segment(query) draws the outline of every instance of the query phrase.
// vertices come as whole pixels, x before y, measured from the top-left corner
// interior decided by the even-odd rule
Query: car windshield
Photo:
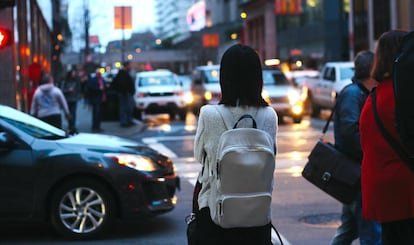
[[[340,78],[341,80],[350,79],[353,77],[354,73],[354,67],[344,67],[340,68]]]
[[[289,85],[291,84],[287,78],[283,73],[268,71],[263,71],[263,77],[264,85]]]
[[[22,131],[34,137],[44,139],[57,139],[66,138],[66,132],[62,130],[44,122],[32,116],[25,113],[12,108],[4,106],[0,106],[0,119],[12,125]]]
[[[149,77],[140,77],[139,80],[139,86],[166,86],[177,85],[177,83],[173,76],[155,76]]]
[[[219,70],[217,69],[212,69],[210,70],[206,70],[204,74],[205,74],[205,82],[209,84],[219,83]]]

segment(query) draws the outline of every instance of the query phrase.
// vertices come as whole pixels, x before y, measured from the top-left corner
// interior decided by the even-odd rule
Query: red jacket
[[[362,110],[360,118],[360,125],[361,143],[363,151],[362,172],[361,182],[362,186],[362,195],[363,217],[369,220],[375,220],[381,222],[395,221],[410,218],[414,218],[414,175],[400,158],[394,151],[382,135],[375,121],[372,108],[372,98],[369,96]],[[394,138],[398,139],[395,124],[395,115],[394,111],[395,105],[393,88],[391,80],[380,82],[376,89],[377,97],[377,109],[380,117],[386,129]]]

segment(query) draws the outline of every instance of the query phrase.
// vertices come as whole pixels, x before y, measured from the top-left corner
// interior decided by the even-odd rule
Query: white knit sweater
[[[216,157],[219,138],[222,133],[226,130],[225,124],[215,106],[224,106],[222,105],[206,105],[201,108],[199,117],[197,130],[194,145],[194,158],[203,165],[203,169],[199,176],[202,186],[198,199],[199,209],[208,206],[208,198],[210,191],[210,183],[212,175],[211,171]],[[275,141],[275,146],[276,144],[277,121],[278,121],[277,115],[273,108],[269,107],[260,108],[256,107],[227,107],[232,113],[234,117],[234,122],[244,114],[248,113],[254,116],[259,129],[261,129],[269,133]],[[257,118],[257,114],[258,110],[265,110],[264,114],[261,111],[262,118]],[[238,125],[242,127],[245,123],[247,125],[252,122],[242,122]]]

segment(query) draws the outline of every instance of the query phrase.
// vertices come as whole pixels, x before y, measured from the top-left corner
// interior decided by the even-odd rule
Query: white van
[[[220,69],[220,65],[210,65],[206,66],[197,66],[192,75],[191,87],[191,91],[194,101],[192,106],[192,110],[195,115],[198,115],[201,107],[206,104],[216,104],[220,101],[221,97],[221,90],[219,80],[220,75],[219,73]]]
[[[181,120],[185,120],[188,108],[188,103],[185,97],[185,92],[184,94],[182,83],[176,74],[168,70],[156,70],[154,71],[146,71],[137,73],[135,85],[136,87],[136,93],[134,97],[137,113],[136,117],[140,118],[142,113],[151,114],[168,113],[171,121],[174,119],[177,114]]]

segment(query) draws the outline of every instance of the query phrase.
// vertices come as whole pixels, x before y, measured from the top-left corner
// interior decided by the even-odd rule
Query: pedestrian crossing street
[[[143,142],[150,146],[152,148],[171,158],[175,166],[176,172],[180,177],[181,181],[187,181],[194,186],[197,180],[198,175],[201,168],[201,164],[196,161],[194,157],[190,157],[182,158],[178,157],[177,154],[160,142],[164,141],[181,140],[185,139],[194,138],[194,136],[171,136],[169,137],[160,137],[144,138]],[[299,176],[301,173],[307,157],[308,153],[306,152],[293,152],[289,153],[283,153],[277,154],[276,163],[275,174],[290,174],[294,176]],[[272,233],[271,235],[273,244],[280,245],[280,243],[275,231],[272,228]],[[292,245],[281,233],[280,236],[284,245]]]
[[[150,146],[152,148],[171,158],[173,160],[176,170],[176,172],[180,177],[182,181],[187,181],[193,185],[195,185],[198,175],[198,174],[201,169],[201,164],[196,161],[193,157],[189,157],[181,158],[174,152],[162,143],[164,141],[169,141],[189,139],[193,139],[195,137],[192,135],[188,136],[180,136],[158,137],[144,138],[143,142]],[[309,152],[290,152],[286,153],[278,153],[276,159],[276,163],[275,174],[288,174],[294,176],[300,176],[307,159]]]

